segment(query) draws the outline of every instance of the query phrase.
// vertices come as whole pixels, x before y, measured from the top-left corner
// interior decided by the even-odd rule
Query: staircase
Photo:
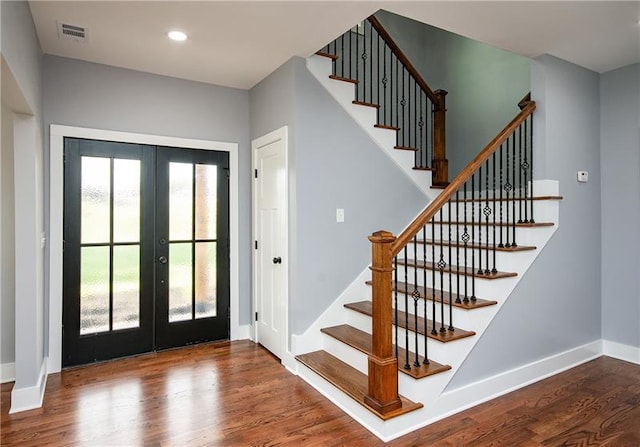
[[[363,32],[350,30],[309,59],[308,67],[354,118],[390,156],[422,189],[431,175],[434,186],[442,190],[437,196],[427,189],[435,198],[398,237],[384,230],[372,234],[372,263],[305,333],[292,339],[299,364],[298,374],[383,440],[392,439],[443,417],[457,408],[446,397],[447,385],[522,277],[557,228],[559,209],[557,182],[533,181],[532,115],[536,104],[527,96],[518,104],[520,111],[453,181],[447,182],[444,136],[436,136],[444,130],[444,92],[436,94],[416,78],[416,72],[373,16],[362,25]],[[408,90],[418,104],[407,101],[406,91],[396,86],[395,93],[384,93],[391,76],[386,70],[397,65],[395,84],[414,83]],[[374,53],[386,68],[374,68],[367,64]],[[371,84],[360,81],[363,72]],[[428,126],[428,138],[421,135]]]

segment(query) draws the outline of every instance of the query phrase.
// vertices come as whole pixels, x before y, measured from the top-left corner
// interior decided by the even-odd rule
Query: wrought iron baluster
[[[513,162],[512,169],[513,195],[512,206],[512,240],[511,247],[517,247],[516,240],[516,202],[520,198],[515,196],[518,189],[518,185],[516,177],[518,170],[516,166],[518,163],[516,156],[516,146],[518,142],[518,137],[517,139],[515,131],[513,135],[514,138],[512,150],[513,150],[512,155]]]
[[[372,26],[368,21],[365,23],[369,23],[369,34],[370,46],[369,44],[371,59],[369,63],[370,67],[370,94],[369,101],[370,103],[374,103],[373,96],[373,82],[374,84],[373,75],[373,62],[374,64],[373,55],[373,31],[374,31]]]
[[[482,217],[483,213],[482,206],[482,164],[479,168],[478,179],[478,226],[477,224],[478,230],[478,269],[477,273],[481,275],[483,274],[482,261],[482,250],[481,246],[482,242]]]
[[[418,310],[418,302],[421,296],[418,287],[418,274],[417,261],[418,263],[417,250],[418,241],[416,235],[413,240],[414,254],[414,259],[416,264],[416,268],[414,268],[414,289],[412,293],[412,297],[414,302],[414,331],[415,353],[415,357],[414,361],[413,366],[418,367],[420,366],[418,349],[418,319],[419,315]],[[408,346],[407,349],[408,352]]]
[[[470,236],[468,232],[468,228],[467,203],[467,182],[463,184],[464,212],[464,229],[462,237],[462,240],[464,244],[464,273],[465,271],[464,280],[464,297],[463,301],[465,304],[469,302],[468,291],[468,275],[466,274],[468,271],[468,243],[470,239]]]
[[[493,267],[491,271],[492,274],[497,274],[496,263],[496,161],[497,155],[495,152],[492,156],[492,186],[493,202],[492,200],[493,208],[492,216],[493,222],[492,228],[493,230],[492,246],[493,260]]]
[[[439,241],[440,251],[440,255],[438,263],[438,267],[440,274],[440,305],[441,311],[440,332],[442,333],[446,332],[445,323],[445,311],[444,288],[444,271],[446,266],[446,262],[444,261],[443,232],[443,228],[444,224],[443,219],[443,211],[441,208],[439,212],[440,226],[440,237]]]
[[[504,188],[506,195],[506,222],[500,227],[506,229],[506,240],[505,247],[507,248],[511,247],[510,238],[510,192],[512,189],[512,185],[510,181],[510,153],[512,149],[514,142],[514,135],[512,134],[510,138],[507,138],[506,159],[506,182]]]
[[[449,270],[448,274],[449,282],[449,325],[448,330],[452,331],[454,330],[453,323],[452,288],[452,278],[453,274],[452,257],[452,247],[451,212],[451,199],[448,199],[448,214],[449,218],[448,229],[448,254]]]
[[[534,160],[533,153],[533,114],[528,117],[530,124],[530,133],[528,143],[529,143],[530,159],[530,196],[532,200],[530,202],[530,216],[529,223],[535,223],[534,216],[534,205],[533,200],[534,194],[533,190],[534,184],[534,177],[533,164]]]
[[[407,249],[406,245],[403,250],[404,257],[405,261],[404,268],[404,282],[405,300],[404,304],[405,322],[405,360],[404,369],[407,370],[411,369],[409,362],[409,330],[410,328],[409,323],[408,290],[409,292],[408,283],[408,266]]]
[[[500,225],[499,229],[500,237],[499,247],[502,248],[504,247],[503,238],[503,229],[502,225],[503,219],[503,187],[504,189],[503,180],[503,161],[504,143],[502,143],[499,150],[500,160],[499,164],[500,168],[499,174],[500,178],[499,183],[500,187],[499,196],[499,212],[500,214],[499,219]]]
[[[398,311],[398,258],[396,255],[394,258],[393,274],[394,286],[394,318],[395,352],[395,356],[397,360],[399,356],[398,349],[399,342],[398,335],[399,326]]]
[[[457,267],[456,276],[456,297],[455,301],[458,305],[461,303],[460,294],[460,231],[459,233],[460,225],[459,218],[460,214],[459,209],[459,189],[455,192],[456,214],[455,224],[456,228],[456,263]],[[450,289],[450,295],[452,292]]]
[[[490,255],[489,248],[489,220],[492,213],[491,207],[489,205],[489,162],[488,158],[485,162],[485,207],[483,211],[485,215],[486,230],[485,239],[486,246],[485,251],[485,268],[484,273],[488,275],[491,271],[489,268],[489,259]]]
[[[524,222],[528,223],[529,219],[528,218],[528,174],[529,164],[527,160],[528,152],[528,121],[526,118],[523,123],[524,129],[524,135],[523,139],[524,149],[524,160],[521,167],[522,171],[524,187]]]
[[[388,115],[387,98],[387,85],[388,81],[387,74],[387,46],[383,44],[383,55],[384,59],[383,66],[383,72],[384,72],[382,81],[383,87],[383,100],[381,104],[380,104],[383,109],[383,124],[388,124],[387,115]]]
[[[425,267],[422,271],[423,271],[423,285],[424,293],[423,302],[424,300],[423,314],[425,329],[423,334],[424,342],[424,357],[423,364],[429,364],[428,353],[428,343],[427,345],[428,338],[428,334],[426,326],[428,319],[427,311],[428,303],[428,296],[427,273],[427,228],[426,223],[423,227],[423,239],[422,243],[423,259],[423,263]]]
[[[356,79],[360,81],[359,75],[360,55],[359,44],[360,40],[360,36],[359,32],[357,32],[355,38],[356,42],[355,61],[355,69]],[[358,101],[360,96],[359,93],[359,89],[360,89],[359,85],[356,85],[355,92],[355,97],[356,101]],[[358,29],[358,27],[355,28]]]
[[[438,333],[436,329],[436,272],[435,249],[436,242],[435,240],[436,236],[435,225],[435,216],[431,219],[432,241],[432,270],[432,291],[433,295],[432,306],[432,312],[433,322],[431,331],[432,335],[437,335]]]
[[[476,301],[475,290],[475,277],[476,273],[475,264],[475,250],[474,231],[473,227],[475,224],[475,206],[474,202],[475,190],[475,172],[471,177],[471,203],[470,201],[472,218],[471,223],[471,252],[472,256],[471,277],[471,294],[470,301]]]

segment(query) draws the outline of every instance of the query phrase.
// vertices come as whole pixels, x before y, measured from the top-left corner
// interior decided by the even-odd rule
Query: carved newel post
[[[368,238],[372,243],[372,264],[370,268],[372,272],[372,297],[373,301],[372,330],[372,354],[368,359],[368,393],[365,397],[365,403],[380,413],[385,414],[401,407],[401,402],[398,395],[398,377],[397,360],[394,354],[392,335],[392,266],[393,257],[391,248],[396,238],[393,234],[385,231],[379,231],[373,234]]]

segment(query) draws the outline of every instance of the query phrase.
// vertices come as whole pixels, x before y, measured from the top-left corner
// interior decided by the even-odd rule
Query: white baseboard
[[[637,347],[620,343],[607,340],[603,340],[603,354],[610,357],[629,362],[637,364],[640,364],[640,347]]]
[[[240,325],[236,327],[235,327],[232,333],[231,334],[231,340],[237,340],[252,339],[251,334],[251,325]]]
[[[6,363],[0,364],[0,383],[4,383],[11,382],[15,380],[15,363],[14,362],[10,363]]]
[[[38,408],[42,406],[47,379],[47,358],[43,359],[43,360],[37,383],[33,386],[22,388],[18,388],[14,386],[11,396],[11,407],[9,411],[10,414],[33,409]]]

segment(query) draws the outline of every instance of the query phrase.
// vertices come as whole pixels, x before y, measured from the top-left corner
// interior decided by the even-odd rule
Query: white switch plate
[[[588,171],[578,171],[577,176],[578,183],[579,182],[584,183],[588,182],[589,178],[588,179],[589,176]]]
[[[338,208],[336,210],[336,222],[339,223],[343,223],[344,221],[344,209]]]

